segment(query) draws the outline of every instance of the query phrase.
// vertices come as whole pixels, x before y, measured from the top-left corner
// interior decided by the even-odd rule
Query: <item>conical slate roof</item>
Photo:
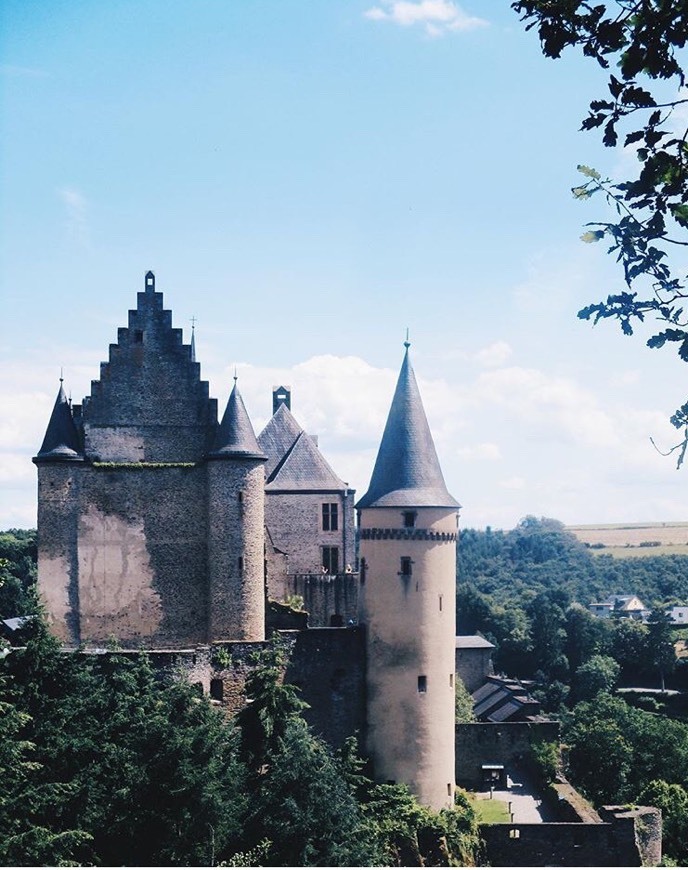
[[[60,386],[43,442],[35,460],[56,460],[83,461],[79,436],[73,420],[71,409],[62,385],[62,379],[60,379]]]
[[[357,509],[371,507],[460,507],[458,503],[449,493],[446,487],[412,367],[409,361],[408,344],[368,490],[356,505]]]
[[[265,491],[276,490],[340,490],[345,488],[346,484],[338,477],[320,452],[312,438],[306,432],[301,432],[294,444],[267,482]]]
[[[256,439],[254,431],[236,383],[229,398],[210,456],[219,457],[265,459]]]

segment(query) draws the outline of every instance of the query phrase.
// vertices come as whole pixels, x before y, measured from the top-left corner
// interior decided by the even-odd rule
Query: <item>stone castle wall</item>
[[[554,823],[481,826],[481,836],[484,842],[487,862],[492,866],[535,867],[566,866],[571,867],[610,867],[657,866],[661,860],[661,812],[653,808],[641,807],[630,811],[616,807],[601,810],[607,820],[600,823]]]
[[[470,789],[482,788],[482,763],[503,764],[508,774],[512,769],[522,769],[529,764],[533,742],[559,742],[559,722],[551,721],[541,722],[471,723],[457,724],[455,730],[456,783]]]
[[[265,518],[274,545],[288,556],[287,574],[308,574],[319,573],[322,567],[322,550],[324,546],[339,547],[339,571],[344,571],[347,564],[355,568],[356,549],[353,513],[353,491],[345,497],[343,491],[292,492],[278,492],[267,490],[266,495]],[[336,503],[338,507],[338,531],[324,531],[322,527],[322,507],[323,503]],[[276,588],[274,598],[280,592]]]

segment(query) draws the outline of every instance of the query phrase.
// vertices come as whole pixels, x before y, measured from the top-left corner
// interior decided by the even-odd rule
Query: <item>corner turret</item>
[[[63,388],[63,380],[61,376],[59,389],[43,442],[37,456],[33,458],[34,463],[49,461],[75,461],[82,462],[84,458],[82,450],[80,437],[73,419],[71,407]]]
[[[242,398],[238,389],[235,377],[235,384],[232,390],[210,454],[210,458],[249,458],[266,460],[267,458],[260,448]]]
[[[252,641],[264,640],[265,634],[264,541],[264,467],[267,457],[262,453],[236,383],[236,378],[207,463],[208,505],[209,641],[241,640]]]

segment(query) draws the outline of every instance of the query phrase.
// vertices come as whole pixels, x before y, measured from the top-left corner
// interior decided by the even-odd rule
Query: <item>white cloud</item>
[[[484,442],[471,446],[463,446],[457,447],[455,454],[462,460],[468,461],[481,460],[493,461],[500,460],[502,456],[501,450],[497,444],[489,442]]]
[[[506,341],[497,341],[478,351],[474,356],[474,360],[479,364],[486,367],[495,367],[502,366],[513,353],[511,346]]]
[[[75,188],[66,187],[58,190],[58,194],[66,210],[66,224],[70,236],[78,243],[85,246],[89,245],[88,202],[85,196]]]
[[[414,3],[409,0],[382,0],[382,5],[372,7],[363,13],[368,20],[381,21],[389,21],[400,26],[407,27],[418,25],[423,26],[427,34],[434,37],[442,35],[447,32],[469,31],[487,25],[487,21],[478,17],[469,15],[451,0],[418,0]]]
[[[512,476],[500,481],[500,486],[509,490],[522,490],[526,487],[526,482],[524,478],[520,476]]]

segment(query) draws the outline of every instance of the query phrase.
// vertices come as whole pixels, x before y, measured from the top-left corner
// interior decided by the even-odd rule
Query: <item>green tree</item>
[[[614,627],[614,637],[612,645],[612,655],[621,667],[623,672],[631,672],[635,674],[642,670],[646,663],[647,657],[647,627],[639,621],[628,619],[617,621]]]
[[[37,551],[36,550],[36,530],[25,530],[12,529],[0,533],[0,618],[9,618],[36,613],[38,605],[35,592]]]
[[[610,693],[616,686],[620,672],[620,665],[610,656],[595,655],[577,669],[574,675],[573,688],[576,700],[590,700],[600,692]]]
[[[571,778],[596,805],[616,802],[620,796],[626,794],[632,759],[632,746],[626,738],[622,725],[616,721],[599,716],[589,716],[589,709],[579,704],[574,713],[574,723],[565,737],[569,747],[568,760]]]
[[[187,685],[159,686],[145,656],[64,654],[39,621],[25,649],[14,649],[1,663],[12,684],[16,707],[26,718],[24,735],[33,745],[32,759],[38,766],[38,785],[45,789],[60,787],[59,799],[38,805],[20,805],[32,827],[61,832],[87,832],[90,842],[81,841],[78,862],[112,865],[170,865],[207,864],[235,851],[246,800],[245,775],[238,758],[238,738],[221,715]],[[63,858],[59,853],[38,863],[57,863]]]
[[[682,867],[688,860],[688,791],[681,785],[660,780],[653,780],[646,785],[637,796],[636,803],[643,805],[657,807],[662,811],[662,842],[663,852],[679,862]]]
[[[457,674],[455,677],[455,717],[457,723],[466,723],[475,722],[476,718],[473,709],[474,704],[473,699],[462,680]]]
[[[648,619],[647,650],[648,658],[652,665],[659,673],[662,692],[665,688],[665,675],[672,672],[676,665],[676,655],[674,645],[671,619],[663,607],[654,607]]]
[[[661,327],[647,342],[649,347],[675,346],[682,361],[688,361],[688,335],[683,310],[688,293],[685,276],[675,269],[683,260],[679,253],[688,243],[688,129],[676,109],[687,101],[682,90],[685,80],[683,49],[688,38],[688,6],[674,0],[609,0],[603,3],[562,0],[518,0],[511,5],[529,29],[537,28],[544,55],[557,59],[565,49],[575,46],[605,69],[613,68],[607,79],[606,92],[591,101],[588,115],[582,122],[582,130],[601,130],[604,146],[615,147],[619,142],[635,148],[638,169],[627,178],[614,181],[587,167],[579,167],[586,180],[572,190],[580,200],[601,194],[616,210],[616,219],[596,222],[582,238],[591,242],[605,239],[622,266],[625,288],[609,294],[605,301],[589,305],[578,313],[584,319],[617,318],[624,333],[631,336],[635,324],[652,317]],[[682,463],[688,443],[688,403],[683,404],[670,419],[675,427],[684,430],[683,441],[673,449],[679,449],[678,466]]]

